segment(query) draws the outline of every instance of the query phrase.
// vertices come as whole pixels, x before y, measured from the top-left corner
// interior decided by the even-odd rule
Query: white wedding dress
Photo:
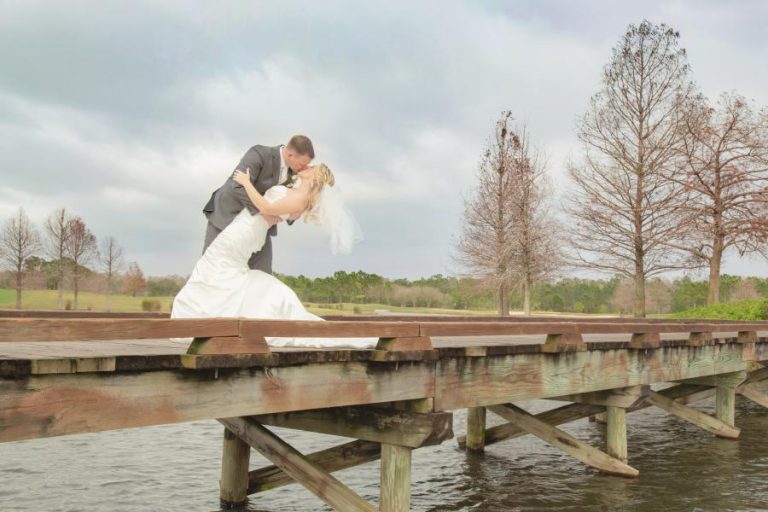
[[[250,270],[247,264],[251,254],[260,250],[265,242],[269,225],[261,214],[253,215],[245,208],[216,238],[197,262],[189,279],[174,299],[171,318],[242,317],[258,319],[325,321],[306,310],[293,290],[272,275],[259,270]],[[277,347],[351,348],[366,349],[375,348],[377,338],[267,338],[268,345]],[[288,190],[285,186],[278,185],[268,189],[264,196],[271,204],[285,197]],[[287,219],[287,214],[281,218]]]

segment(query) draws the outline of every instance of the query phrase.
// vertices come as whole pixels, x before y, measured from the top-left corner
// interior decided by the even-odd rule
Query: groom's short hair
[[[315,157],[314,149],[311,141],[308,137],[301,135],[295,135],[288,141],[287,148],[292,150],[298,154],[304,156],[308,156],[312,159],[316,158]]]

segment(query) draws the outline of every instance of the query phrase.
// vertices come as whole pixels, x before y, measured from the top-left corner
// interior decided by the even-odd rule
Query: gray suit
[[[243,187],[235,182],[230,176],[222,186],[213,193],[210,199],[203,209],[208,221],[203,252],[218,235],[245,207],[253,214],[257,214],[258,210],[249,199]],[[263,195],[268,188],[278,184],[281,160],[280,155],[280,146],[272,147],[257,145],[249,149],[235,169],[245,171],[250,168],[251,180],[256,189]],[[277,229],[274,225],[268,232],[264,246],[259,252],[252,255],[248,263],[250,268],[262,270],[268,273],[272,273],[272,251],[271,236],[277,235]]]

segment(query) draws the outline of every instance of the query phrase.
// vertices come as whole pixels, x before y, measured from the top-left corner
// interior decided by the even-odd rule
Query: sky
[[[601,70],[629,23],[664,22],[679,30],[697,84],[710,98],[734,89],[762,106],[768,105],[768,39],[765,35],[768,1],[721,2],[717,1],[394,1],[384,2],[111,0],[77,1],[0,0],[0,221],[9,218],[21,206],[38,226],[57,207],[81,216],[98,237],[114,236],[124,248],[127,261],[137,261],[147,275],[189,274],[201,250],[205,227],[202,207],[252,144],[279,145],[298,132],[313,139],[318,161],[329,164],[366,237],[349,256],[333,256],[317,228],[300,223],[280,228],[274,243],[274,269],[280,273],[325,276],[337,270],[361,270],[389,277],[415,278],[460,271],[449,254],[461,230],[463,200],[473,193],[478,160],[502,110],[511,110],[517,120],[527,123],[533,142],[546,153],[557,205],[570,191],[563,171],[568,157],[579,156],[574,124],[600,86]],[[728,256],[725,273],[768,276],[768,265],[762,260]]]

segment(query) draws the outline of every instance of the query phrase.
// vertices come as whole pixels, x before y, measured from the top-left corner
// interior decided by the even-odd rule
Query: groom
[[[315,156],[312,142],[306,136],[298,135],[292,137],[286,145],[271,147],[256,145],[248,150],[235,169],[244,172],[249,168],[252,184],[263,195],[269,187],[286,182],[293,173],[304,170]],[[203,209],[208,221],[203,252],[226,226],[246,207],[253,214],[258,213],[258,209],[253,205],[242,186],[230,178],[223,185],[215,191]],[[252,254],[248,264],[251,269],[258,269],[268,273],[272,273],[272,248],[271,237],[277,234],[277,226],[271,226],[263,248],[257,253]]]

